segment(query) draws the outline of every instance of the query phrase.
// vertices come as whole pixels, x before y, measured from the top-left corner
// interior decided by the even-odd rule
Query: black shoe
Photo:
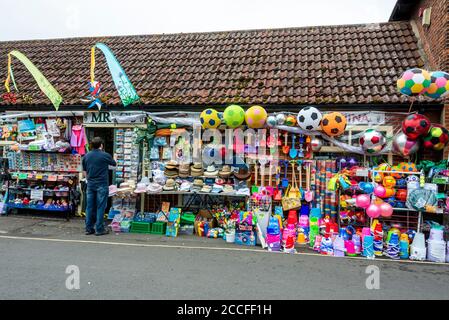
[[[91,235],[95,233],[95,231],[87,231],[86,230],[85,235]]]
[[[95,233],[96,236],[99,236],[109,234],[109,230],[105,229],[104,231],[99,233]]]

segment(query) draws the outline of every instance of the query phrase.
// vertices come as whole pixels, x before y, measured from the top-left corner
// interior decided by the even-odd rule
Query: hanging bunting
[[[5,87],[8,93],[10,93],[10,81],[12,81],[14,87],[17,92],[19,91],[14,79],[13,71],[12,66],[12,56],[16,57],[20,61],[21,61],[35,79],[39,87],[50,100],[54,106],[57,111],[62,100],[62,98],[58,92],[50,83],[34,64],[23,54],[19,51],[13,49],[8,55],[7,77],[5,81]]]
[[[95,82],[95,48],[100,49],[103,53],[106,59],[108,67],[119,95],[121,99],[124,106],[134,103],[140,99],[134,87],[127,76],[125,72],[110,49],[105,44],[101,43],[97,43],[91,50],[91,76],[90,87],[96,87],[98,82]]]

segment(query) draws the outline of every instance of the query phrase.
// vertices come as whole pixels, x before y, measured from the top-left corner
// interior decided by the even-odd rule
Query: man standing
[[[98,236],[102,235],[110,233],[104,226],[104,214],[107,204],[109,193],[109,166],[116,166],[116,162],[111,155],[103,151],[103,140],[99,137],[95,137],[91,142],[92,150],[83,157],[82,163],[84,175],[87,179],[87,191],[86,224],[86,235],[94,234]]]

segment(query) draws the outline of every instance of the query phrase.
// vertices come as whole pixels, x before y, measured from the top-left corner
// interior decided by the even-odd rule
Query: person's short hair
[[[95,149],[99,149],[103,143],[103,142],[102,138],[98,137],[94,137],[91,142],[92,148]]]

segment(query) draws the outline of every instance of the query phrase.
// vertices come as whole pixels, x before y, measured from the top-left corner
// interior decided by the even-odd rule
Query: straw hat
[[[165,168],[170,170],[173,169],[177,169],[178,167],[178,163],[176,161],[172,160],[170,160],[167,164],[166,162]]]
[[[189,176],[190,174],[190,165],[188,164],[181,164],[179,167],[179,176],[185,178]]]
[[[167,180],[164,186],[163,185],[163,190],[167,191],[171,191],[175,189],[175,186],[176,184],[174,179],[167,179]]]
[[[191,166],[190,171],[191,169],[191,176],[202,176],[203,174],[203,168],[201,163],[195,163]]]
[[[214,165],[210,165],[206,168],[208,169],[204,172],[205,177],[206,176],[212,177],[217,176],[218,172],[218,171],[215,167]]]
[[[193,186],[197,186],[202,187],[204,185],[204,181],[201,179],[194,179]]]
[[[235,191],[232,185],[224,185],[223,189],[223,193],[233,193]]]
[[[220,171],[218,173],[219,176],[223,178],[228,178],[232,173],[231,171],[231,167],[228,165],[224,165]]]

